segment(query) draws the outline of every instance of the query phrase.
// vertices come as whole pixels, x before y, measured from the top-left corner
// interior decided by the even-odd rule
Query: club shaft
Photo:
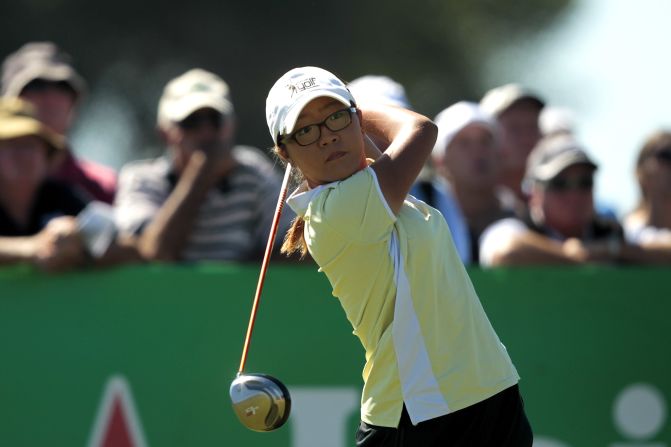
[[[239,376],[244,370],[256,317],[269,261],[272,254],[275,239],[284,203],[286,197],[291,170],[291,165],[287,164],[278,200],[273,219],[269,236],[262,263],[249,321],[241,358],[240,365],[238,371]]]

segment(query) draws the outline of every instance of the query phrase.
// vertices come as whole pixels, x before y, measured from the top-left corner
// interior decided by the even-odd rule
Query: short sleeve
[[[309,218],[310,225],[314,231],[319,231],[319,226],[328,226],[330,230],[337,232],[344,238],[353,242],[378,242],[388,237],[396,218],[387,203],[382,193],[376,176],[373,170],[368,167],[358,172],[345,180],[328,185],[310,205]]]

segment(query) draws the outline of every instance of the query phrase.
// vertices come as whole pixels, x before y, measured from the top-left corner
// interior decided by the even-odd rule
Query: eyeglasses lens
[[[313,124],[302,128],[294,132],[293,136],[297,143],[302,146],[307,146],[317,141],[321,135],[321,126],[324,125],[330,130],[336,132],[345,128],[352,122],[351,113],[352,113],[351,109],[344,109],[335,112],[327,117],[322,123]]]

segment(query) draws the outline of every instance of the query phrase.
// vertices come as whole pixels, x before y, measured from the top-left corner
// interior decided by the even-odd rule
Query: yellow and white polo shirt
[[[519,377],[505,349],[492,328],[453,244],[448,226],[439,212],[409,195],[398,216],[394,215],[383,196],[374,171],[369,166],[346,179],[303,192],[295,191],[287,202],[305,221],[304,234],[310,253],[327,277],[366,353],[366,362],[363,372],[364,386],[362,396],[361,420],[372,425],[394,427],[398,425],[404,402],[413,425],[473,405],[517,383]]]

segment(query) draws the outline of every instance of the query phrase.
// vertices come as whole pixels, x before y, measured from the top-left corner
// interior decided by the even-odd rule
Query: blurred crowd
[[[6,56],[2,64],[0,111],[0,265],[28,263],[50,272],[142,262],[257,261],[263,256],[282,181],[275,162],[260,149],[235,143],[236,115],[227,83],[215,74],[196,67],[168,82],[158,103],[156,127],[166,150],[160,158],[129,162],[118,171],[75,156],[67,139],[87,87],[68,54],[51,42],[31,42]],[[571,112],[546,103],[541,93],[510,83],[485,92],[478,102],[460,101],[445,108],[434,119],[440,131],[431,156],[411,193],[440,211],[447,222],[464,265],[497,266],[598,263],[619,264],[655,264],[671,262],[671,130],[660,129],[641,143],[634,172],[621,174],[635,176],[640,188],[640,202],[620,220],[609,207],[595,202],[594,179],[600,168],[575,134]],[[373,102],[413,109],[402,85],[384,75],[366,75],[348,84],[360,107]],[[277,233],[283,236],[293,216],[286,206]]]

